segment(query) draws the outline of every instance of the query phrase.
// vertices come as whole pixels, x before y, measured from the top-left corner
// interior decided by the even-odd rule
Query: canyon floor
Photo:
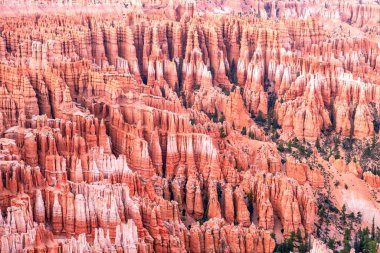
[[[128,253],[175,252],[245,252],[380,253],[380,2],[371,0],[353,1],[182,0],[120,0],[14,1],[2,0],[0,7],[0,253],[13,252],[85,253],[90,252]]]

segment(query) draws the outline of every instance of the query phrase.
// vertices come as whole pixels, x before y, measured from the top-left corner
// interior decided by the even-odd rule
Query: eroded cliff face
[[[316,149],[302,160],[293,152],[296,146],[280,149],[275,140],[300,140],[313,143],[328,132],[362,140],[378,135],[380,111],[380,48],[375,37],[363,32],[361,37],[334,36],[310,10],[299,3],[259,4],[254,8],[260,16],[216,15],[209,12],[198,15],[203,3],[186,1],[134,1],[129,9],[113,12],[89,9],[78,15],[32,14],[14,17],[8,12],[6,17],[0,18],[0,199],[0,252],[113,252],[273,252],[276,244],[274,237],[283,239],[298,231],[304,237],[315,234],[315,224],[319,221],[317,196],[330,181],[324,168],[314,161],[320,157]],[[340,3],[322,14],[340,13],[342,21],[348,20],[364,30],[368,25],[366,18],[379,18],[379,9],[373,7],[363,8]],[[340,173],[353,173],[374,188],[379,188],[379,177],[361,169],[359,164],[337,158],[329,163]],[[320,241],[315,241],[314,252],[329,252]]]

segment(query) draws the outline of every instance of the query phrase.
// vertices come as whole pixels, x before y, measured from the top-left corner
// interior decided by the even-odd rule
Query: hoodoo
[[[37,252],[85,253],[92,252],[164,253],[168,252],[255,252],[259,253],[286,252],[351,252],[380,252],[380,4],[374,0],[325,1],[203,0],[78,0],[72,1],[2,0],[0,8],[0,253]]]

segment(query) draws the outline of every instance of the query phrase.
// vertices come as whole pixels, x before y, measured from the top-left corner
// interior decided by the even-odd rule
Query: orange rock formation
[[[43,14],[35,2],[30,0],[30,9],[17,12],[12,4],[1,3],[0,38],[0,252],[171,252],[273,252],[276,244],[273,233],[279,238],[286,238],[298,230],[304,235],[314,235],[317,218],[317,194],[328,185],[325,168],[308,159],[296,159],[291,146],[285,157],[273,140],[289,140],[295,136],[303,142],[313,143],[326,132],[363,141],[370,137],[379,136],[380,112],[380,7],[370,4],[361,5],[339,1],[323,4],[285,1],[276,4],[263,1],[225,1],[225,11],[231,11],[229,15],[214,14],[220,10],[216,1],[141,1],[107,1],[102,9],[86,1],[69,1],[61,6],[47,2]],[[374,188],[380,188],[380,178],[353,161],[348,163],[338,157],[329,161],[339,173],[351,172]],[[335,27],[328,27],[323,21],[332,19],[351,26],[361,36],[334,36]],[[313,252],[330,252],[320,241],[314,240]]]

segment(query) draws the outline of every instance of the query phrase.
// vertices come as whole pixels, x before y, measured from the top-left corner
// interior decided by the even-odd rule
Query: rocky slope
[[[321,252],[343,248],[345,230],[354,235],[361,226],[380,226],[380,170],[378,161],[380,117],[380,7],[374,3],[347,3],[343,1],[310,2],[224,1],[142,1],[123,3],[113,0],[98,6],[85,2],[41,5],[31,1],[28,9],[18,11],[19,4],[5,2],[1,5],[0,32],[0,252],[165,252],[264,252],[282,251],[297,234],[297,241],[291,250]],[[352,237],[347,248],[355,248]],[[347,221],[345,212],[354,214]],[[338,240],[332,244],[327,240],[332,237]]]

